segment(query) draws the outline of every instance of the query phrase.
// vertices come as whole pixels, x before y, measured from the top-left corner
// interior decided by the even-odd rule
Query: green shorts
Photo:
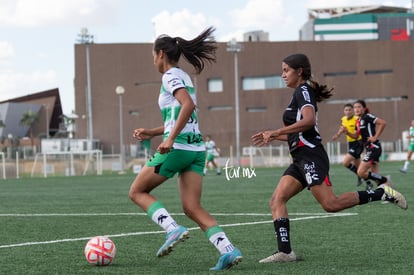
[[[205,151],[192,151],[172,149],[169,153],[163,154],[156,152],[155,155],[145,164],[149,167],[155,167],[155,173],[164,176],[168,178],[172,178],[176,173],[180,174],[185,172],[192,171],[197,173],[203,176],[203,171],[205,164]]]
[[[208,161],[212,161],[216,158],[215,157],[213,153],[208,153],[207,156],[206,160]]]
[[[410,144],[408,149],[410,149],[408,150],[414,152],[414,144]]]

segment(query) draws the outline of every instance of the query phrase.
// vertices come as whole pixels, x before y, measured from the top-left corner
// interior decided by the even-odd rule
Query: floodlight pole
[[[235,120],[236,142],[236,153],[237,165],[241,166],[240,165],[240,122],[239,101],[239,88],[238,83],[239,85],[238,76],[238,54],[241,50],[242,48],[240,43],[239,43],[234,39],[231,40],[231,41],[227,43],[227,51],[230,52],[234,53],[234,75],[235,97]]]
[[[93,43],[93,35],[89,34],[87,28],[83,28],[82,27],[81,32],[78,36],[80,37],[79,40],[80,43],[85,45],[86,55],[86,62],[87,84],[87,111],[88,133],[88,150],[92,150],[93,148],[93,129],[92,108],[92,104],[91,85],[90,62],[90,50],[89,45]]]
[[[125,153],[123,141],[123,113],[122,108],[123,110],[122,103],[122,97],[125,92],[125,90],[123,86],[117,86],[115,90],[116,93],[119,97],[119,107],[120,127],[120,174],[123,174],[124,172],[124,167]]]

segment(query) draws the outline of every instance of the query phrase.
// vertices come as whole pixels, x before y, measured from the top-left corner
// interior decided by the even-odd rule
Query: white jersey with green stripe
[[[175,91],[181,88],[185,88],[188,92],[194,103],[196,106],[196,98],[195,89],[190,77],[185,71],[177,67],[173,67],[164,73],[162,77],[162,84],[158,101],[164,123],[164,140],[167,138],[175,124],[182,106],[177,99],[173,95]],[[194,110],[191,116],[180,133],[175,139],[173,146],[176,149],[196,151],[205,151],[205,147],[202,135],[199,129],[198,120],[196,110]]]
[[[414,126],[410,126],[409,130],[409,134],[410,136],[414,136]],[[413,145],[414,145],[414,138],[411,138],[410,140],[410,144]]]
[[[209,154],[214,154],[215,152],[215,142],[212,140],[207,141],[205,142],[206,152]]]

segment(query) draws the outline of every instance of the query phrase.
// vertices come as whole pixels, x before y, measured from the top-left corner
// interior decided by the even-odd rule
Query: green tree
[[[36,112],[31,111],[33,110],[29,110],[24,113],[23,113],[22,117],[20,121],[20,125],[23,126],[28,126],[29,128],[29,135],[31,142],[31,146],[33,146],[33,134],[32,127],[33,129],[33,124],[38,122],[39,120],[39,114]]]

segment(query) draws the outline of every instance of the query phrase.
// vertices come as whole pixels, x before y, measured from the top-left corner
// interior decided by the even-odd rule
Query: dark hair
[[[302,78],[310,83],[311,87],[314,88],[317,102],[321,102],[331,97],[333,88],[328,89],[326,85],[321,85],[316,81],[312,79],[311,65],[307,56],[303,54],[293,54],[286,57],[283,61],[285,63],[295,70],[302,68]]]
[[[350,103],[346,103],[345,105],[344,103],[344,108],[348,107],[353,108],[353,105]]]
[[[170,61],[178,63],[181,53],[189,63],[192,64],[195,69],[197,74],[201,73],[205,66],[205,61],[212,63],[216,61],[215,52],[216,54],[217,45],[212,34],[215,30],[213,27],[210,27],[195,38],[191,40],[186,40],[180,37],[175,37],[173,38],[167,35],[162,35],[158,37],[154,43],[154,50],[157,54],[162,49]]]
[[[356,101],[355,100],[354,104],[358,103],[359,104],[365,109],[365,112],[363,113],[369,113],[369,109],[366,105],[366,102],[364,100],[360,99]]]

